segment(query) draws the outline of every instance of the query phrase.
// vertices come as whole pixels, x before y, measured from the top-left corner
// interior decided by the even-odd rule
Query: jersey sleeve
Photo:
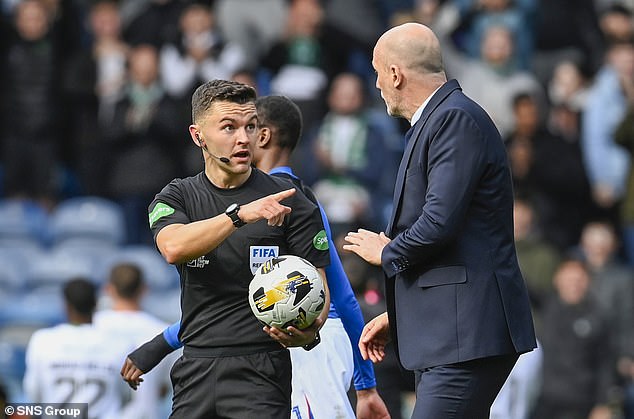
[[[346,332],[350,339],[352,348],[354,365],[353,379],[355,390],[361,390],[376,387],[376,380],[372,363],[369,359],[364,361],[358,345],[364,325],[364,321],[362,313],[334,244],[328,220],[323,208],[319,205],[319,208],[329,243],[330,263],[325,269],[331,300],[334,304]]]
[[[291,202],[282,202],[286,205],[288,205],[292,208],[287,229],[287,238],[290,248],[290,253],[297,255],[311,262],[314,266],[319,268],[327,266],[330,262],[329,250],[329,246],[320,211],[318,207],[303,194],[295,194],[288,200]]]
[[[37,403],[41,401],[41,390],[39,384],[42,382],[41,377],[39,353],[41,345],[41,332],[36,331],[32,336],[27,346],[25,360],[25,372],[23,380],[23,388],[29,402],[33,403]]]
[[[180,185],[180,180],[176,179],[165,186],[162,191],[157,194],[149,206],[148,210],[149,216],[149,226],[155,238],[161,229],[170,224],[188,224],[190,220],[185,209],[183,194]]]
[[[147,373],[151,371],[167,356],[175,350],[167,341],[163,333],[161,333],[134,350],[128,354],[128,358],[132,361],[134,365],[144,373]]]

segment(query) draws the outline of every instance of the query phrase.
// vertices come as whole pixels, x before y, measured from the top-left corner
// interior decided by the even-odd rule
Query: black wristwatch
[[[232,203],[234,204],[229,205],[225,211],[225,214],[232,220],[233,224],[236,228],[239,228],[245,225],[246,223],[239,217],[238,213],[240,209],[240,205],[236,203]]]
[[[309,351],[319,344],[321,340],[320,337],[319,331],[317,331],[315,337],[315,339],[310,343],[303,346],[302,347],[304,350]]]

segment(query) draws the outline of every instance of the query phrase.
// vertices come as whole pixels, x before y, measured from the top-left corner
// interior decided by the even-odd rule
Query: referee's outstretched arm
[[[171,224],[160,230],[156,237],[156,243],[160,252],[168,263],[173,264],[183,263],[206,254],[218,246],[237,229],[230,218],[223,213],[214,217],[186,224]],[[284,221],[285,216],[291,212],[291,208],[279,202],[295,194],[295,189],[291,188],[274,194],[269,195],[241,206],[238,215],[243,222],[252,223],[266,218],[269,225],[281,226]]]

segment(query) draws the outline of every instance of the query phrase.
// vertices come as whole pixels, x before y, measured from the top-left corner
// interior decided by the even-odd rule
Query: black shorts
[[[193,357],[186,353],[177,360],[173,366],[170,374],[174,392],[171,419],[211,419],[215,418],[240,419],[250,418],[267,419],[290,418],[291,394],[291,366],[290,353],[286,348],[273,351],[237,356],[211,357]]]

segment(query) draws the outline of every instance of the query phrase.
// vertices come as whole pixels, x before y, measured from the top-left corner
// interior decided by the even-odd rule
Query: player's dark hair
[[[252,87],[238,82],[232,81],[215,79],[207,82],[198,87],[192,95],[192,119],[195,124],[209,109],[215,101],[226,101],[238,104],[245,104],[250,102],[254,102],[257,96],[255,89]]]
[[[84,278],[76,278],[68,281],[63,288],[63,293],[66,303],[79,314],[85,316],[91,316],[95,309],[97,302],[96,287],[92,282]]]
[[[139,296],[144,287],[144,281],[141,269],[137,265],[130,263],[121,263],[116,265],[111,269],[109,279],[110,284],[114,287],[115,292],[123,299],[133,299]]]
[[[302,129],[302,116],[299,107],[291,100],[288,97],[279,95],[272,95],[258,98],[255,103],[258,115],[260,125],[275,127],[277,131],[276,137],[278,146],[293,151],[297,145],[301,135]]]

